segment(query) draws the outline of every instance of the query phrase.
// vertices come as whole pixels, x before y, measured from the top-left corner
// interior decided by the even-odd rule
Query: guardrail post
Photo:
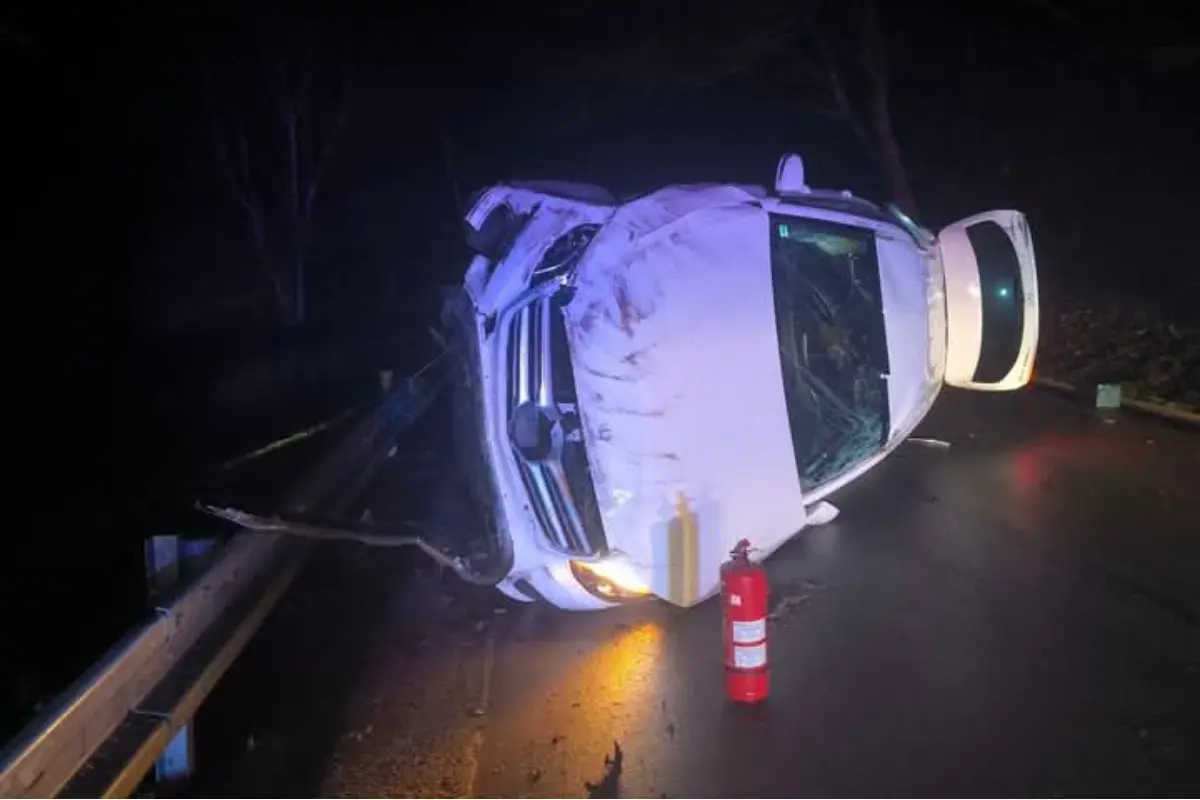
[[[1097,385],[1096,394],[1096,408],[1104,410],[1109,409],[1119,409],[1121,406],[1121,397],[1122,393],[1120,384],[1108,383],[1102,383]]]
[[[148,596],[151,607],[159,607],[172,600],[171,596],[187,581],[206,567],[217,550],[217,539],[182,539],[177,535],[153,536],[145,542],[145,561]],[[155,763],[155,778],[159,783],[175,781],[189,777],[194,769],[194,745],[190,723],[180,729]]]
[[[1122,405],[1122,386],[1118,383],[1100,383],[1096,385],[1095,400],[1095,411],[1097,418],[1108,424],[1116,422]]]
[[[194,748],[191,732],[191,723],[181,727],[167,747],[155,762],[155,780],[159,783],[166,783],[182,780],[191,776],[194,768]]]

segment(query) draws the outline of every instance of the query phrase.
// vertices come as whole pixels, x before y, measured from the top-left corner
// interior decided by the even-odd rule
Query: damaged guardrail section
[[[191,717],[276,604],[302,566],[314,543],[293,537],[242,530],[230,540],[215,563],[158,616],[119,642],[0,753],[0,797],[12,798],[69,796],[114,797],[131,795],[170,742]],[[429,403],[437,387],[411,380],[398,387],[372,412],[285,499],[283,506],[289,513],[302,515],[315,506],[333,507],[361,484],[365,473],[390,451],[396,436],[410,425]]]
[[[1200,427],[1200,411],[1195,409],[1163,402],[1144,400],[1128,396],[1120,384],[1098,384],[1088,387],[1080,386],[1050,377],[1036,377],[1032,383],[1036,386],[1069,395],[1082,396],[1088,389],[1095,393],[1095,407],[1099,409],[1112,408],[1130,408],[1142,413],[1190,426]]]
[[[134,747],[138,759],[91,796],[125,796],[130,794],[178,729],[187,722],[194,708],[175,713],[173,707],[150,702],[155,689],[164,684],[172,672],[187,662],[194,646],[228,609],[235,607],[272,567],[291,543],[274,537],[240,534],[229,543],[218,562],[172,606],[112,650],[68,690],[46,718],[35,720],[35,730],[28,732],[6,756],[0,779],[0,797],[58,797],[118,731],[124,740],[141,731],[144,744]],[[100,770],[92,770],[94,777],[104,781]],[[237,655],[232,653],[219,672]],[[261,617],[270,609],[264,602]],[[298,553],[292,559],[298,565]]]

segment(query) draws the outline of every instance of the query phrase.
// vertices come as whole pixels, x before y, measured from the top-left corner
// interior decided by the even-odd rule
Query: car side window
[[[808,493],[836,479],[885,447],[890,424],[886,375],[890,370],[875,232],[868,228],[814,219],[770,214],[772,279],[784,390],[801,488]]]

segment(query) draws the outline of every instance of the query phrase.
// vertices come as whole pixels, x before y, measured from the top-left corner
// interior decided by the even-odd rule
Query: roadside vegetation
[[[1164,304],[1123,294],[1050,303],[1043,309],[1041,342],[1037,368],[1040,376],[1082,385],[1120,382],[1128,395],[1145,400],[1174,404],[1200,411],[1200,316],[1166,308]],[[1176,304],[1180,310],[1188,304]]]

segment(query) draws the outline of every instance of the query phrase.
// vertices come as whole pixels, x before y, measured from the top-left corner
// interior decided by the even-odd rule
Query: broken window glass
[[[803,491],[812,489],[837,478],[858,463],[878,453],[886,443],[890,425],[886,376],[889,370],[879,268],[874,232],[867,228],[802,217],[772,214],[770,220],[772,275],[779,342],[786,401],[797,467]]]

